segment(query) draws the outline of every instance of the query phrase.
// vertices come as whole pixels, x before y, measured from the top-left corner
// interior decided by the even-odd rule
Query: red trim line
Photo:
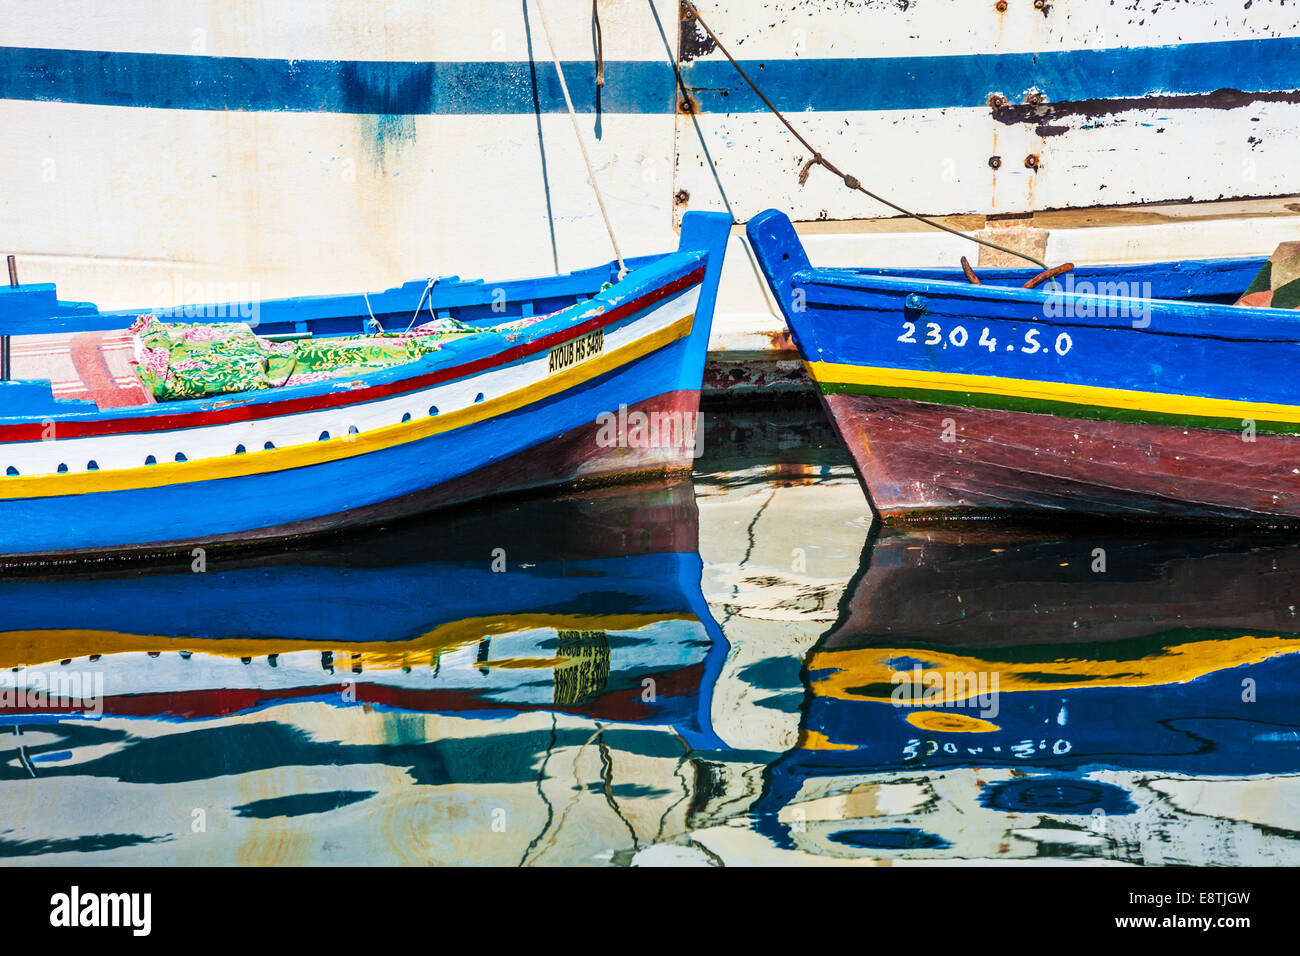
[[[421,389],[511,363],[620,320],[702,281],[706,267],[701,267],[646,294],[568,329],[561,330],[528,343],[512,347],[494,355],[412,378],[345,392],[334,392],[288,400],[173,414],[163,414],[137,418],[57,421],[58,439],[165,431],[271,418],[334,407],[355,405]],[[46,425],[40,421],[0,427],[0,442],[38,441]]]
[[[358,704],[377,704],[411,712],[448,713],[483,711],[548,711],[631,722],[654,716],[658,709],[644,703],[641,686],[614,688],[581,705],[568,705],[501,701],[465,688],[411,688],[381,683],[356,682],[277,689],[206,689],[154,692],[106,697],[100,702],[103,715],[118,717],[171,717],[201,719],[244,713],[264,705],[287,704],[302,698],[312,699],[352,691]],[[655,674],[657,697],[667,700],[686,696],[698,690],[703,674],[703,663],[693,663]],[[6,713],[19,715],[66,714],[72,717],[87,714],[86,707],[29,706],[6,708]],[[515,688],[489,687],[486,691],[499,692]]]

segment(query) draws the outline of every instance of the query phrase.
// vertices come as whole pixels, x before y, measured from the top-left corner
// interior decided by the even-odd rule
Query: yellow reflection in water
[[[908,715],[905,721],[924,731],[950,733],[984,733],[1001,729],[998,725],[977,717],[956,713],[945,713],[933,711],[920,711]]]
[[[944,676],[942,686],[926,691],[925,703],[950,703],[975,697],[979,689],[976,681],[947,680],[947,674],[996,674],[997,692],[1073,689],[1091,687],[1145,686],[1189,682],[1216,671],[1261,662],[1277,655],[1300,652],[1300,641],[1293,637],[1241,635],[1235,637],[1192,641],[1166,646],[1146,656],[1127,660],[1071,657],[1040,661],[1003,661],[930,649],[874,648],[823,651],[813,654],[807,669],[831,672],[811,683],[816,695],[841,699],[892,703],[891,689],[899,685],[892,683],[894,673],[911,673],[912,665],[898,664],[903,660],[920,662],[925,672]],[[873,688],[890,688],[880,695],[869,692]],[[1073,649],[1062,647],[1063,655]]]
[[[198,638],[183,636],[142,635],[102,630],[39,630],[0,632],[0,668],[32,666],[91,655],[136,652],[191,651],[234,658],[255,657],[299,651],[324,651],[361,655],[368,668],[396,668],[412,662],[420,655],[436,654],[492,636],[542,629],[624,632],[638,630],[666,620],[697,620],[686,613],[589,615],[563,614],[523,614],[473,618],[447,623],[409,641],[338,642],[327,638],[309,640],[269,638]]]

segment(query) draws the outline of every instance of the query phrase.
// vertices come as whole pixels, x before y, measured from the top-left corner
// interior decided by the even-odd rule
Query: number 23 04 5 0
[[[970,343],[977,347],[983,347],[992,353],[998,350],[998,341],[987,327],[981,329],[979,338],[972,341],[970,334],[962,324],[951,327],[945,335],[939,324],[934,322],[921,323],[919,331],[917,322],[904,321],[902,334],[897,337],[897,342],[919,344],[930,346],[952,346],[960,349]],[[1022,342],[1006,342],[1002,347],[1007,351],[1015,351],[1026,354],[1034,354],[1050,347],[1041,338],[1039,329],[1031,328],[1025,331]],[[1072,340],[1068,333],[1060,332],[1050,346],[1058,356],[1065,356],[1072,348]]]

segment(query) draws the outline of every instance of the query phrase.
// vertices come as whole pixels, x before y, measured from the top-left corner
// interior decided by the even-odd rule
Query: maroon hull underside
[[[1239,432],[1085,420],[1047,415],[942,405],[866,395],[824,395],[826,407],[850,453],[873,506],[882,519],[892,523],[984,517],[1102,516],[1138,519],[1196,518],[1223,521],[1268,519],[1289,524],[1300,520],[1300,437],[1259,434],[1247,442]],[[954,440],[944,442],[945,429]]]
[[[928,646],[974,649],[1045,645],[1081,646],[1140,639],[1163,632],[1202,631],[1289,634],[1298,630],[1294,606],[1300,590],[1300,549],[1289,534],[1280,541],[1254,533],[1223,532],[1210,538],[1184,533],[1152,535],[1146,529],[1123,536],[1071,534],[1067,537],[1000,532],[985,525],[972,529],[919,529],[883,533],[871,547],[864,571],[842,605],[840,621],[819,643],[823,650],[918,643]],[[1105,572],[1096,571],[1099,546],[1107,563]]]

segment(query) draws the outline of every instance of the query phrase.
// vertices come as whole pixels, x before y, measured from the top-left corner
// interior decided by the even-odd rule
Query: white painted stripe
[[[157,462],[172,462],[179,451],[190,461],[230,456],[241,443],[249,453],[263,449],[267,441],[279,448],[316,442],[324,430],[334,439],[346,435],[352,426],[360,433],[401,422],[406,413],[413,419],[428,417],[430,405],[443,414],[471,407],[480,393],[486,400],[533,387],[547,379],[549,353],[544,351],[516,365],[489,370],[466,379],[439,384],[427,389],[353,406],[319,410],[276,418],[146,434],[67,438],[45,441],[0,443],[0,476],[11,465],[22,475],[56,474],[61,463],[71,472],[84,472],[92,459],[103,470],[140,467],[151,454]],[[603,355],[636,341],[693,313],[699,297],[698,285],[662,302],[628,323],[606,331]]]
[[[233,8],[227,0],[130,0],[7,0],[4,44],[12,46],[284,59],[444,61],[517,61],[529,59],[523,0],[480,0],[471,4],[440,0],[245,0]],[[1271,0],[1226,4],[1221,0],[1128,0],[1120,5],[1090,0],[1053,0],[1046,15],[1027,0],[1012,0],[1001,15],[992,0],[869,0],[851,5],[839,0],[715,0],[700,6],[708,21],[739,57],[752,60],[950,55],[1145,46],[1300,34],[1300,15],[1293,5]],[[599,0],[606,59],[667,61],[660,28],[675,51],[678,29],[676,0]],[[547,0],[562,60],[593,60],[590,0]],[[540,29],[531,10],[535,56]]]
[[[863,0],[857,4],[836,0],[713,0],[699,5],[704,18],[738,59],[754,60],[961,55],[1148,46],[1300,34],[1300,13],[1293,4],[1269,0],[1227,4],[1220,0],[1126,0],[1122,3],[1106,3],[1101,0],[1051,0],[1047,13],[1035,9],[1032,0],[1009,0],[1006,13],[997,13],[994,0]]]
[[[555,273],[582,269],[613,258],[567,115],[543,116],[541,142],[535,117],[424,116],[389,121],[373,116],[302,113],[261,114],[115,108],[69,104],[0,101],[5,136],[0,142],[0,167],[13,170],[13,186],[6,191],[6,222],[28,224],[5,240],[17,254],[23,282],[57,281],[64,300],[94,301],[101,309],[150,309],[208,301],[206,289],[243,288],[251,299],[380,290],[433,274],[497,280]],[[586,119],[583,132],[626,256],[659,254],[677,248],[672,219],[673,116],[607,115],[596,140]],[[109,169],[131,170],[130,214],[103,207]],[[120,261],[102,266],[104,254]]]
[[[444,0],[274,0],[195,0],[181,4],[173,0],[6,0],[3,44],[46,48],[287,59],[437,61],[527,61],[529,52],[523,0],[477,0],[467,3]],[[676,0],[599,0],[607,59],[667,59],[651,10],[653,3],[673,44],[676,40]],[[546,0],[561,59],[592,61],[591,0]],[[532,0],[528,0],[534,54],[538,55],[540,24]]]
[[[802,132],[832,160],[872,188],[915,212],[995,214],[1094,205],[1180,200],[1191,194],[1221,198],[1284,194],[1300,186],[1290,144],[1300,123],[1299,104],[1265,103],[1237,109],[1135,110],[1102,122],[1082,116],[1056,122],[1067,130],[1047,138],[1036,135],[1033,124],[1009,126],[999,123],[984,108],[800,114],[796,120]],[[797,175],[808,155],[769,115],[708,115],[684,122],[697,123],[704,137],[679,136],[679,185],[691,192],[692,208],[723,208],[717,182],[705,162],[705,151],[713,158],[735,217],[743,220],[775,205],[797,220],[877,218],[895,213],[861,193],[847,191],[840,180],[824,170],[812,169],[804,187],[797,186]],[[1097,157],[1131,156],[1122,169]],[[1031,153],[1041,158],[1036,172],[1026,168],[1025,159]],[[993,154],[1002,157],[996,172],[988,164]],[[1254,151],[1247,143],[1252,136],[1261,143]]]

